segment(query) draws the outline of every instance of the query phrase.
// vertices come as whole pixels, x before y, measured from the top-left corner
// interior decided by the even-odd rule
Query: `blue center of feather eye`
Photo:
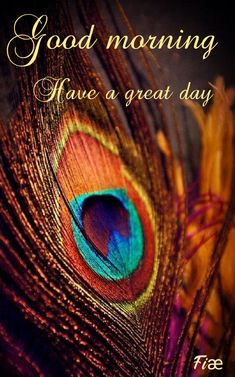
[[[71,209],[73,213],[71,220],[74,237],[77,247],[83,258],[93,271],[99,275],[109,280],[118,280],[129,277],[138,267],[143,256],[144,243],[141,223],[137,212],[124,189],[110,189],[82,195],[75,198],[70,202]]]

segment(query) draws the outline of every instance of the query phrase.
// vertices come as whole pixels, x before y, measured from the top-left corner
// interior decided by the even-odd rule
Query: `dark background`
[[[119,0],[137,34],[150,35],[150,34],[159,36],[172,34],[178,37],[181,27],[184,31],[184,35],[198,35],[205,36],[213,33],[219,43],[206,60],[201,59],[204,51],[191,48],[187,50],[153,50],[164,72],[164,81],[175,90],[182,90],[190,80],[194,88],[208,89],[208,81],[213,82],[218,75],[223,75],[227,86],[235,85],[235,64],[234,41],[235,37],[234,26],[234,13],[229,2],[225,1],[219,3],[215,2],[195,1],[140,0]],[[13,24],[17,17],[24,13],[34,13],[38,15],[48,12],[48,7],[56,18],[56,2],[28,0],[18,1],[8,0],[0,4],[1,24],[0,47],[0,110],[2,114],[6,110],[14,87],[14,69],[9,62],[6,55],[6,44],[13,35]],[[93,0],[83,0],[87,3],[92,7]],[[101,6],[105,4],[105,0],[100,0]],[[69,1],[72,5],[76,0]],[[58,30],[54,34],[61,34]]]
[[[213,79],[216,75],[221,74],[225,77],[227,82],[235,84],[235,64],[234,41],[235,36],[234,27],[234,12],[231,6],[231,2],[225,1],[220,2],[196,1],[142,0],[119,0],[137,33],[157,35],[168,34],[178,35],[180,28],[184,28],[184,34],[196,34],[203,35],[214,34],[218,40],[219,44],[212,52],[207,61],[202,61],[200,52],[190,51],[180,51],[179,55],[180,63],[175,64],[174,70],[182,74],[191,74],[191,71],[198,78],[206,72],[209,79]],[[48,8],[55,9],[56,1],[40,1],[30,0],[17,1],[9,0],[1,3],[0,7],[1,13],[1,55],[4,55],[4,38],[12,35],[13,24],[16,18],[23,13],[42,12],[46,13]],[[158,52],[158,58],[161,60],[162,51]],[[168,63],[172,65],[172,60],[168,58]],[[70,4],[77,0],[69,0]],[[105,3],[105,0],[101,0],[100,3]],[[172,55],[173,50],[168,52]],[[196,63],[201,62],[200,66]],[[90,0],[83,0],[86,2]]]
[[[180,50],[174,57],[173,50],[167,51],[167,54],[162,54],[161,50],[156,53],[160,61],[163,55],[167,56],[166,64],[182,79],[188,80],[191,77],[200,81],[203,80],[212,80],[219,74],[224,76],[228,84],[235,84],[235,37],[234,14],[229,3],[225,1],[218,2],[198,1],[179,1],[147,0],[143,1],[123,0],[121,2],[126,10],[129,18],[136,29],[140,33],[161,35],[162,34],[172,34],[178,35],[181,28],[184,30],[184,35],[188,34],[205,36],[213,33],[219,43],[207,59],[203,61],[201,55],[201,51],[197,51],[190,49],[186,51]]]

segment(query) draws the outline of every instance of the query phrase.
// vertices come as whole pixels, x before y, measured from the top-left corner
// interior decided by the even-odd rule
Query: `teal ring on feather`
[[[74,238],[78,249],[84,260],[95,273],[108,280],[112,280],[117,281],[129,277],[138,267],[143,256],[144,248],[144,243],[142,226],[136,209],[124,189],[108,189],[104,190],[80,195],[70,201],[70,206],[73,213],[71,220]]]
[[[133,311],[132,302],[139,307],[150,298],[155,281],[158,267],[157,250],[157,241],[155,229],[155,215],[152,211],[152,206],[148,196],[141,184],[123,163],[113,144],[103,135],[101,144],[100,133],[95,134],[93,129],[89,129],[90,125],[89,120],[79,119],[76,114],[69,125],[68,120],[65,116],[66,129],[72,130],[64,142],[58,165],[57,175],[60,186],[64,194],[60,199],[61,239],[70,264],[75,273],[75,281],[78,287],[85,282],[88,284],[87,289],[91,288],[91,294],[97,293],[101,298],[110,302],[125,304],[127,309]],[[104,162],[108,164],[104,170]],[[78,127],[83,128],[78,132]]]

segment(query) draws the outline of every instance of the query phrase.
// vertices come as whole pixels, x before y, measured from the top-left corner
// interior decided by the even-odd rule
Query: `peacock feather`
[[[223,375],[232,376],[235,368],[234,315],[235,260],[234,255],[235,236],[234,221],[235,200],[234,137],[234,116],[231,109],[234,102],[234,91],[225,89],[222,78],[218,78],[214,85],[214,98],[207,112],[196,102],[187,101],[184,105],[194,115],[201,146],[195,172],[190,171],[190,164],[183,159],[182,149],[188,141],[179,131],[174,108],[157,101],[153,103],[135,100],[127,107],[123,99],[126,91],[140,86],[158,89],[158,82],[163,76],[161,69],[156,73],[152,63],[157,64],[148,50],[131,53],[105,48],[104,41],[114,28],[118,32],[121,23],[132,35],[132,30],[119,4],[104,2],[78,0],[72,4],[58,3],[58,17],[52,17],[47,31],[49,35],[59,29],[64,36],[76,34],[78,26],[87,32],[91,24],[96,24],[95,36],[99,41],[93,52],[81,49],[42,51],[41,56],[32,66],[17,71],[17,96],[12,101],[15,107],[9,119],[1,122],[1,216],[0,261],[1,275],[0,346],[1,376],[194,376],[217,375],[214,370],[193,369],[194,356],[206,354],[210,358],[223,359]],[[94,88],[101,94],[94,100],[38,102],[32,91],[33,84],[43,76],[48,78],[46,86],[36,93],[38,98],[47,91],[55,77],[70,77],[66,90],[76,87],[84,91]],[[114,101],[105,99],[105,94],[113,86],[121,95]]]

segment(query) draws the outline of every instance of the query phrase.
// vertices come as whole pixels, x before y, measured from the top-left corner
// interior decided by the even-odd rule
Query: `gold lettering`
[[[203,54],[203,59],[208,58],[212,51],[218,44],[218,42],[215,42],[215,35],[209,35],[203,38],[198,35],[193,36],[189,35],[183,38],[184,29],[180,29],[180,34],[177,39],[172,35],[163,35],[159,37],[150,35],[146,39],[144,36],[140,35],[133,36],[132,38],[126,35],[122,36],[118,35],[110,35],[106,44],[106,50],[112,47],[115,49],[119,48],[126,49],[130,48],[134,49],[138,49],[143,48],[147,46],[151,49],[162,49],[165,45],[167,49],[171,49],[175,48],[179,50],[180,49],[187,49],[192,46],[193,49],[202,49],[206,51]]]
[[[99,94],[95,89],[88,90],[81,90],[67,89],[63,87],[71,81],[69,77],[63,78],[55,78],[48,76],[39,80],[34,84],[33,91],[35,98],[39,101],[45,103],[49,102],[54,99],[61,103],[67,100],[73,100],[77,99],[80,100],[85,99],[92,100],[96,98]]]
[[[136,90],[132,89],[126,91],[125,95],[126,103],[126,107],[127,107],[131,104],[134,99],[141,100],[143,99],[148,100],[154,99],[156,100],[163,99],[167,100],[171,98],[173,94],[173,90],[172,92],[169,84],[165,90],[161,89],[154,91],[150,89],[144,90],[139,90],[141,89]]]
[[[15,36],[8,42],[7,47],[7,55],[10,62],[14,65],[20,67],[25,67],[30,65],[36,60],[39,50],[40,45],[42,40],[47,34],[41,34],[47,23],[48,17],[45,15],[38,17],[32,14],[24,14],[17,18],[14,24],[14,32]],[[32,17],[36,19],[36,20],[33,26],[31,35],[17,33],[17,28],[18,22],[25,17]],[[28,44],[31,48],[29,53],[25,55],[21,55],[18,51],[19,51],[19,47],[16,43],[20,41],[28,42]],[[18,63],[16,58],[17,58],[23,61]],[[14,52],[14,55],[12,57],[11,48]]]
[[[48,76],[39,80],[34,84],[33,91],[35,98],[39,101],[45,103],[49,102],[55,98],[56,98],[59,103],[63,103],[64,99],[62,95],[64,91],[63,87],[66,82],[70,82],[70,78],[63,78],[65,79],[59,78],[55,78]]]

